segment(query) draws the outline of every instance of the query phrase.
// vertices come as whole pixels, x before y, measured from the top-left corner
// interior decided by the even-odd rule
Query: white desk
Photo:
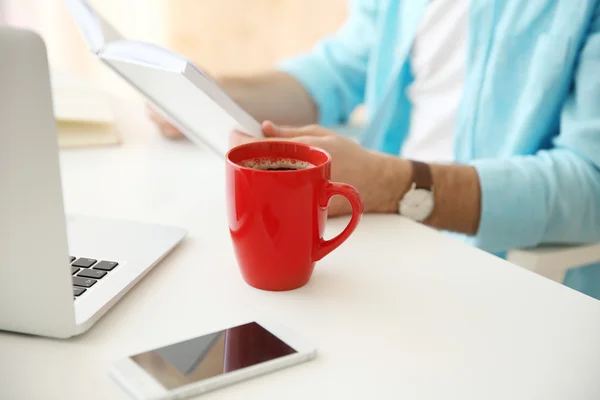
[[[226,224],[222,162],[186,142],[170,142],[157,136],[138,108],[123,108],[131,116],[121,127],[128,132],[126,145],[113,148],[64,151],[61,157],[67,210],[73,212],[175,224],[190,229],[188,239],[149,274],[86,335],[66,341],[0,333],[0,399],[127,399],[123,391],[106,374],[110,362],[123,356],[256,317],[274,318],[315,342],[320,353],[314,361],[205,395],[204,399],[474,399],[575,399],[600,399],[600,302],[592,299],[400,217],[366,216],[352,238],[318,265],[310,284],[299,290],[281,293],[262,292],[249,287],[241,280],[231,248]],[[330,224],[331,233],[341,228],[345,221],[337,220]]]

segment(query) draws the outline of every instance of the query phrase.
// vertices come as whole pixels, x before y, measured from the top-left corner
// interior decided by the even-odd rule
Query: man
[[[352,1],[350,17],[336,35],[324,39],[310,52],[285,61],[275,70],[258,77],[220,80],[224,88],[235,100],[258,120],[270,120],[262,125],[266,135],[313,144],[330,152],[333,159],[333,179],[354,185],[362,194],[366,212],[399,213],[439,229],[457,233],[481,248],[501,255],[511,248],[535,246],[544,243],[579,243],[600,241],[600,0],[358,0]],[[357,105],[365,103],[369,118],[360,145],[325,128],[345,122]],[[600,266],[570,271],[565,283],[600,299]],[[339,215],[349,210],[345,202],[334,202],[331,212]],[[174,134],[173,128],[155,115],[165,134]],[[236,132],[232,136],[237,143],[251,139]]]

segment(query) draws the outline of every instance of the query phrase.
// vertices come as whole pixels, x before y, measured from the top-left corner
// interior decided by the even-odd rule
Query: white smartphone
[[[109,374],[134,398],[141,400],[161,400],[180,399],[197,395],[223,387],[260,375],[307,361],[316,357],[316,349],[297,335],[283,327],[264,321],[255,321],[217,331],[130,356],[113,363]]]

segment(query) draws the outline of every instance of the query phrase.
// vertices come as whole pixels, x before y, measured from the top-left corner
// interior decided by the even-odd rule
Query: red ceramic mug
[[[262,141],[242,145],[231,149],[226,156],[226,184],[229,228],[235,252],[244,280],[250,285],[259,289],[277,291],[296,289],[306,284],[312,275],[315,263],[341,245],[355,231],[363,212],[363,205],[358,191],[350,185],[331,182],[331,158],[328,153],[318,148],[298,143],[283,141]],[[333,195],[341,195],[347,198],[352,206],[352,217],[346,228],[337,236],[330,240],[323,239],[329,201]],[[284,164],[296,163],[301,169],[281,170],[266,169],[265,165],[280,166]]]

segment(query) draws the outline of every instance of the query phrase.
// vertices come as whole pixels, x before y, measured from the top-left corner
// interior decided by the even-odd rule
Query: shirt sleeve
[[[305,88],[317,105],[319,116],[318,124],[325,126],[345,123],[354,109],[364,101],[364,97],[368,59],[375,34],[374,27],[377,10],[377,6],[375,0],[351,0],[350,5],[349,17],[336,34],[325,38],[318,42],[311,52],[287,59],[277,65],[278,69],[290,74],[300,82]]]
[[[574,75],[574,83],[561,112],[560,133],[555,139],[553,149],[540,151],[536,155],[512,157],[504,160],[492,159],[473,161],[479,176],[482,194],[482,211],[479,229],[475,241],[478,246],[489,251],[503,251],[519,247],[531,247],[546,243],[587,243],[600,241],[600,5],[592,21],[588,36],[580,52],[577,66]]]

